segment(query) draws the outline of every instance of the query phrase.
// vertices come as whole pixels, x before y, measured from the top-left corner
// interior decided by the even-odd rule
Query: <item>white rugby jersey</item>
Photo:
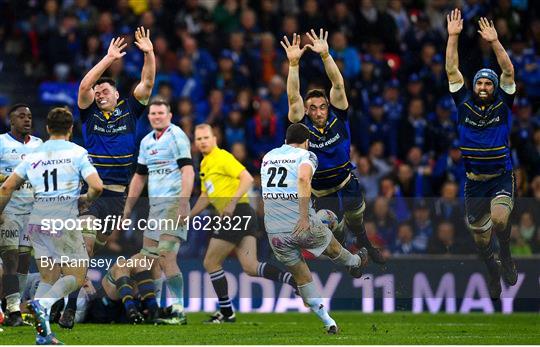
[[[16,166],[21,163],[25,156],[43,143],[41,139],[30,135],[27,141],[23,143],[14,138],[9,132],[4,134],[0,135],[0,174],[8,176],[12,174]],[[33,199],[33,193],[31,184],[29,182],[25,182],[18,190],[14,192],[9,202],[5,208],[4,212],[8,214],[27,214],[31,211]]]
[[[34,190],[34,203],[28,224],[41,224],[42,219],[75,219],[78,215],[78,200],[80,196],[81,180],[97,172],[89,160],[87,150],[71,142],[64,140],[48,140],[42,145],[36,148],[33,152],[26,155],[24,159],[15,169],[15,173],[20,177],[30,182]]]
[[[304,149],[293,147],[285,144],[280,147],[272,150],[265,155],[262,161],[261,168],[261,177],[262,193],[264,205],[264,217],[267,234],[280,233],[288,233],[292,232],[299,219],[298,185],[297,185],[299,166],[305,163],[311,165],[314,173],[316,170],[318,162],[315,154]],[[314,213],[312,210],[310,201],[310,214]]]
[[[190,141],[181,128],[172,123],[158,139],[156,134],[153,130],[143,138],[141,142],[138,160],[139,164],[147,166],[148,170],[148,193],[152,204],[163,202],[155,198],[164,197],[178,197],[181,191],[182,177],[177,161],[180,159],[191,159]]]

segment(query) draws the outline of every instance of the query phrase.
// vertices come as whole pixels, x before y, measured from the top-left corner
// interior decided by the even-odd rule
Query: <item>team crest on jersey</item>
[[[156,149],[152,149],[149,153],[149,155],[154,155],[158,154],[158,150]]]

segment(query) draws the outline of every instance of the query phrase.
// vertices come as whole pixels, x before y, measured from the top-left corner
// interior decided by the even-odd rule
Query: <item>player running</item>
[[[31,248],[27,231],[27,221],[32,208],[33,196],[31,184],[27,182],[14,192],[10,201],[4,210],[4,222],[0,227],[0,256],[3,261],[3,274],[2,278],[3,290],[7,306],[7,317],[5,324],[9,326],[19,326],[23,325],[20,309],[21,293],[25,288],[29,262]],[[31,135],[32,125],[32,114],[28,105],[20,103],[12,106],[8,112],[11,125],[10,132],[0,135],[0,185],[10,175],[14,172],[15,168],[23,159],[29,153],[42,144],[42,140]],[[21,258],[21,264],[18,263]]]
[[[237,321],[228,291],[228,285],[223,268],[223,262],[234,249],[244,272],[250,276],[262,277],[281,283],[286,283],[296,288],[296,284],[290,273],[282,271],[276,267],[265,262],[259,262],[257,258],[257,241],[255,235],[257,228],[256,215],[249,203],[247,192],[252,187],[253,178],[243,165],[231,154],[217,146],[217,140],[209,124],[199,124],[195,130],[195,144],[204,157],[201,163],[200,173],[201,183],[201,194],[191,212],[191,217],[197,216],[211,204],[218,214],[211,219],[218,222],[212,225],[210,239],[204,260],[205,270],[209,273],[212,284],[218,298],[219,310],[211,316],[207,323],[231,323]]]
[[[446,70],[451,94],[458,108],[458,130],[461,149],[467,174],[465,189],[465,202],[468,226],[472,232],[476,244],[489,272],[489,292],[493,299],[499,298],[501,293],[500,276],[509,285],[515,285],[517,281],[517,271],[510,253],[510,227],[508,219],[513,207],[515,188],[509,141],[509,136],[512,124],[511,110],[516,90],[513,65],[499,40],[492,21],[482,17],[479,21],[479,32],[482,38],[490,43],[502,72],[499,86],[499,80],[494,70],[483,68],[474,75],[472,92],[465,86],[464,79],[458,67],[458,39],[463,26],[460,10],[455,8],[447,17],[448,40],[446,54]],[[499,262],[495,260],[491,243],[492,229],[495,233],[500,244]]]
[[[312,186],[312,192],[315,198],[315,206],[317,210],[326,209],[334,211],[338,216],[342,215],[346,225],[356,235],[358,246],[367,248],[369,255],[374,262],[384,264],[385,260],[379,250],[373,247],[367,237],[363,223],[363,213],[365,209],[365,204],[358,181],[351,171],[353,167],[350,160],[350,132],[347,114],[348,104],[343,78],[335,62],[330,54],[327,41],[328,33],[322,29],[318,38],[314,30],[306,34],[312,43],[300,49],[300,35],[293,34],[292,45],[286,36],[281,43],[286,52],[289,63],[289,69],[287,83],[287,89],[289,108],[288,119],[293,123],[303,122],[309,128],[310,138],[309,144],[311,151],[316,154],[320,164],[313,177]],[[308,91],[303,102],[300,92],[299,75],[299,60],[307,48],[320,54],[326,73],[332,84],[329,101],[324,90],[315,89]]]
[[[356,278],[361,277],[363,268],[367,265],[368,256],[366,248],[362,248],[359,255],[354,255],[340,245],[332,233],[318,218],[311,205],[311,180],[317,169],[317,158],[314,153],[308,151],[308,140],[310,136],[310,130],[304,124],[298,123],[288,127],[286,135],[286,143],[280,147],[271,151],[264,156],[261,167],[261,180],[265,218],[265,224],[271,246],[277,259],[287,266],[296,281],[300,295],[305,303],[322,321],[329,334],[335,334],[339,331],[336,323],[329,315],[323,304],[323,300],[314,283],[309,269],[302,255],[301,251],[305,249],[317,257],[325,253],[333,262],[346,266],[352,276]]]
[[[50,139],[26,156],[0,188],[0,212],[2,212],[15,191],[28,180],[34,190],[34,199],[33,208],[28,221],[28,229],[41,280],[34,299],[30,304],[36,320],[37,344],[60,344],[52,333],[49,323],[49,313],[52,306],[56,301],[81,287],[85,279],[88,257],[80,230],[54,229],[51,221],[56,220],[64,221],[78,219],[78,201],[84,203],[93,201],[101,194],[103,187],[101,179],[89,160],[87,150],[69,141],[73,126],[73,116],[66,108],[54,108],[48,114],[46,124]],[[81,177],[88,185],[88,193],[80,195],[80,184]],[[0,225],[4,223],[0,218]]]
[[[150,199],[150,208],[148,220],[163,221],[174,221],[174,224],[165,224],[166,228],[147,229],[144,233],[142,255],[152,257],[159,257],[159,265],[166,277],[166,284],[173,296],[178,302],[172,306],[172,316],[165,323],[172,324],[171,319],[178,324],[187,324],[184,312],[183,291],[183,277],[177,262],[177,256],[181,241],[187,241],[187,228],[184,222],[190,211],[189,201],[194,183],[194,176],[189,139],[181,128],[171,123],[172,115],[169,104],[160,100],[155,100],[150,104],[148,117],[153,130],[141,140],[137,168],[130,185],[128,197],[123,214],[123,218],[129,218],[134,206],[148,180],[148,195]],[[176,226],[177,220],[182,222]]]

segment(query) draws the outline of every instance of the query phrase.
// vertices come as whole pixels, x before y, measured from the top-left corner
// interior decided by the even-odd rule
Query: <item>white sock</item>
[[[332,259],[331,258],[332,262],[346,266],[357,266],[362,263],[361,262],[360,256],[356,254],[352,255],[349,251],[342,247],[339,255],[335,258]]]
[[[162,297],[161,299],[162,293],[163,283],[164,281],[162,277],[161,277],[157,279],[154,279],[155,291],[155,296],[159,307],[162,307]]]
[[[315,286],[316,285],[312,282],[298,287],[300,294],[303,299],[304,303],[308,305],[313,312],[320,318],[326,328],[337,323],[330,317],[328,312],[324,306],[323,301]]]
[[[39,299],[40,304],[44,307],[47,313],[48,313],[53,304],[58,300],[68,295],[72,292],[77,289],[77,283],[76,278],[72,275],[69,275],[59,278],[55,283],[50,289],[44,296],[45,297]]]
[[[45,294],[51,289],[52,285],[53,284],[45,283],[42,279],[41,281],[40,279],[39,284],[34,295],[34,299],[38,300],[41,298],[45,297]]]
[[[7,311],[11,313],[14,312],[19,312],[20,310],[20,296],[18,292],[14,293],[6,296],[6,307]]]

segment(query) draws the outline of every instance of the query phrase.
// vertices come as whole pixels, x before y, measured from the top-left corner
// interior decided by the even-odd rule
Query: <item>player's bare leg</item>
[[[336,323],[330,316],[326,308],[324,307],[322,298],[314,283],[310,270],[303,259],[301,261],[293,265],[287,267],[297,282],[300,295],[305,303],[322,321],[328,334],[335,334],[339,331]]]
[[[290,285],[297,290],[297,285],[291,273],[284,271],[282,271],[274,265],[264,262],[259,262],[257,255],[257,241],[254,236],[248,235],[243,238],[236,248],[236,254],[244,272],[250,276],[261,277],[266,278],[279,283],[285,283]]]
[[[352,277],[356,278],[360,278],[362,276],[362,272],[368,262],[368,253],[366,248],[362,248],[359,252],[359,254],[352,254],[340,244],[333,235],[332,238],[328,246],[323,253],[325,255],[329,257],[334,263],[342,265],[346,267]]]

